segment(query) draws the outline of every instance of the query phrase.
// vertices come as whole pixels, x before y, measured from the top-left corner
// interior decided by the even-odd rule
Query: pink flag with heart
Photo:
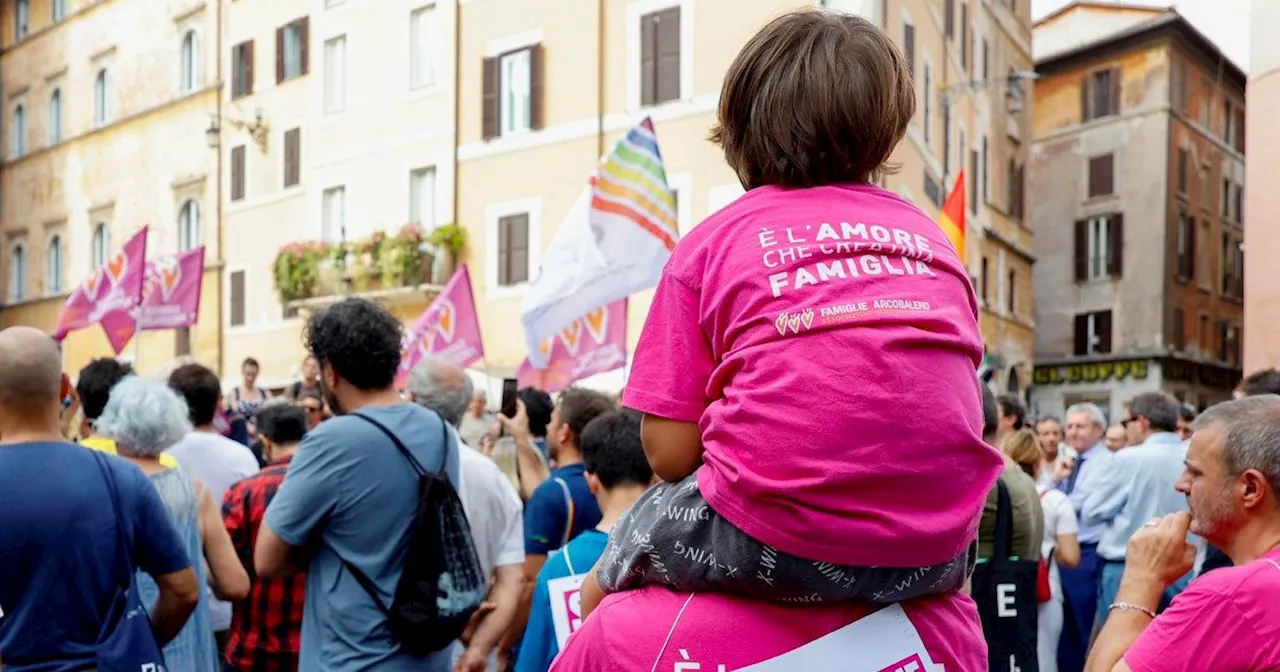
[[[198,320],[204,270],[205,247],[201,247],[178,254],[149,261],[147,265],[147,276],[143,292],[143,298],[137,313],[137,330],[142,331],[177,329],[193,326]]]
[[[548,363],[546,369],[535,369],[527,357],[516,374],[521,388],[534,387],[553,394],[567,388],[575,382],[594,375],[623,368],[626,362],[627,302],[625,298],[593,310],[577,319],[550,339],[546,339],[539,344],[540,353]]]
[[[115,354],[121,353],[135,331],[134,312],[141,300],[146,270],[146,249],[148,228],[144,227],[124,244],[121,250],[111,257],[100,271],[103,276],[101,282],[104,286],[98,290],[99,296],[88,314],[88,324],[100,323]]]
[[[402,362],[396,378],[397,387],[402,387],[410,371],[427,355],[440,356],[464,368],[482,359],[484,352],[469,272],[466,265],[461,265],[441,292],[406,333],[402,346]]]

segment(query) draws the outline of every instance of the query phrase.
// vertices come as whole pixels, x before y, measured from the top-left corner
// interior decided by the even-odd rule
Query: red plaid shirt
[[[286,456],[273,462],[258,473],[238,482],[227,491],[222,507],[224,521],[236,551],[251,580],[251,591],[245,599],[233,605],[233,615],[226,655],[227,664],[238,670],[249,672],[296,672],[298,665],[307,573],[299,571],[273,578],[258,578],[254,573],[253,551],[264,514],[286,474],[291,456]]]

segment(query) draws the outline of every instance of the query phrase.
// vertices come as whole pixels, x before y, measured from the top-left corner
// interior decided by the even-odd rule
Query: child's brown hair
[[[916,103],[909,62],[884,32],[863,18],[819,10],[800,10],[775,18],[747,42],[726,73],[719,103],[718,122],[711,135],[746,189],[767,185],[810,187],[836,183],[871,182],[895,169],[887,161],[914,114]]]

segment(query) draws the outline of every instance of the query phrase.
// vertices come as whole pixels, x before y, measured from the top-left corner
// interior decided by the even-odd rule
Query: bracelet
[[[1125,602],[1117,602],[1110,605],[1108,611],[1120,610],[1121,611],[1138,611],[1148,616],[1153,620],[1157,617],[1156,613],[1149,609],[1141,606]]]

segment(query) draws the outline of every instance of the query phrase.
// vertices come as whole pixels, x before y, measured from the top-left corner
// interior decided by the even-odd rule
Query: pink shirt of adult
[[[917,567],[939,564],[958,556],[974,538],[985,499],[1003,464],[998,452],[983,443],[981,395],[976,370],[983,355],[975,295],[967,274],[939,226],[913,205],[876,185],[846,185],[797,190],[757,187],[701,223],[680,241],[665,268],[638,345],[623,404],[654,416],[700,424],[705,452],[699,488],[713,509],[751,537],[795,556],[843,565]]]
[[[870,614],[873,607],[851,603],[827,606],[790,606],[716,593],[693,594],[676,592],[661,586],[650,586],[608,596],[571,637],[549,672],[643,672],[681,670],[716,672],[746,668],[791,653]],[[887,639],[881,636],[871,645],[863,644],[855,650],[839,651],[841,661],[862,655],[863,669],[908,670],[923,672],[938,669],[957,672],[984,670],[987,666],[987,649],[974,603],[966,595],[954,594],[910,601],[901,605],[931,660],[941,668],[924,663],[911,666],[911,656],[892,651],[875,651]],[[825,658],[827,665],[819,663],[807,669],[840,669]],[[868,660],[872,651],[887,659],[876,662]],[[805,669],[791,661],[790,669]]]
[[[1135,672],[1257,672],[1280,670],[1280,548],[1276,548],[1255,561],[1242,566],[1217,569],[1195,579],[1156,620],[1151,623],[1124,656],[1124,661]]]

